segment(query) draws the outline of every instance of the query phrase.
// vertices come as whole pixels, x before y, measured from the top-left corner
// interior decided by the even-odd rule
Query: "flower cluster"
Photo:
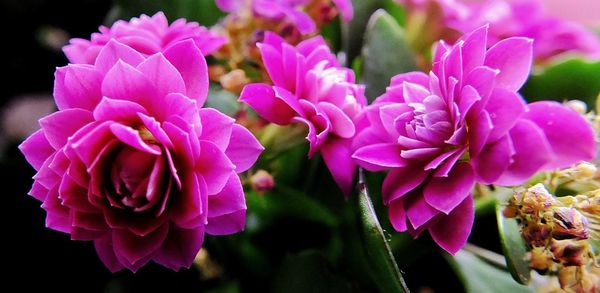
[[[296,123],[304,124],[308,129],[307,139],[310,145],[309,156],[312,156],[319,151],[337,183],[345,194],[349,194],[352,187],[356,167],[351,157],[351,143],[356,131],[354,120],[366,104],[363,86],[355,84],[354,75],[351,70],[341,67],[321,37],[316,37],[306,40],[295,46],[288,44],[277,35],[267,31],[264,42],[258,44],[265,67],[273,84],[257,83],[247,85],[241,93],[240,100],[250,106],[262,117],[270,122],[281,125]]]
[[[355,152],[353,156],[361,167],[371,171],[391,170],[384,181],[382,193],[393,227],[399,231],[407,231],[416,236],[427,229],[435,241],[448,252],[455,253],[464,245],[470,233],[474,215],[471,190],[476,182],[487,184],[514,185],[522,183],[539,170],[566,167],[579,161],[595,158],[595,138],[589,123],[578,113],[556,102],[538,102],[527,105],[517,92],[529,75],[532,59],[532,40],[524,38],[507,38],[487,49],[488,27],[484,26],[465,36],[452,47],[439,42],[434,58],[433,69],[429,75],[419,72],[401,74],[394,77],[387,92],[366,109],[359,123],[359,131],[354,141]]]
[[[208,91],[207,65],[198,43],[205,31],[179,21],[170,26],[173,32],[149,36],[149,30],[167,28],[166,24],[155,27],[145,27],[165,18],[161,13],[151,19],[144,17],[129,24],[120,21],[111,31],[114,35],[102,45],[95,43],[88,52],[95,51],[92,64],[72,64],[58,68],[55,74],[54,97],[59,111],[40,120],[41,128],[20,145],[20,149],[37,172],[30,195],[43,202],[42,207],[47,211],[46,224],[49,228],[70,234],[73,240],[93,240],[98,256],[112,272],[126,268],[135,271],[151,260],[175,270],[190,266],[202,244],[205,233],[213,235],[231,234],[244,229],[246,208],[244,193],[237,173],[249,169],[263,149],[250,132],[222,113],[210,108],[202,108]],[[190,28],[183,39],[181,28]],[[158,44],[170,44],[164,48],[154,48]],[[75,61],[81,55],[69,55]]]
[[[596,265],[596,256],[589,240],[593,239],[600,240],[600,232],[599,228],[600,220],[600,190],[595,190],[580,195],[555,198],[541,183],[527,189],[517,190],[512,197],[504,211],[505,216],[519,220],[522,235],[529,249],[529,259],[530,267],[543,274],[557,274],[560,287],[568,292],[597,292],[600,288],[600,271],[593,269]]]

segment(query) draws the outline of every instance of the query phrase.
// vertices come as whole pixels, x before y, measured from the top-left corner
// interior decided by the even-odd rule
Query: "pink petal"
[[[524,118],[532,121],[544,132],[552,150],[555,155],[554,161],[545,166],[544,169],[564,168],[583,160],[591,160],[595,157],[596,151],[596,146],[593,129],[583,116],[576,112],[556,102],[548,101],[543,101],[529,104],[530,111],[525,114]]]
[[[396,75],[391,78],[390,85],[401,85],[405,82],[406,82],[419,85],[425,88],[428,88],[429,84],[429,76],[426,74],[422,72],[418,71],[403,73]]]
[[[140,53],[128,46],[121,43],[114,39],[110,39],[107,44],[103,47],[98,56],[95,62],[95,68],[102,73],[107,73],[118,61],[123,62],[130,65],[134,67],[141,63],[145,58]]]
[[[526,109],[525,103],[519,95],[513,92],[500,88],[496,88],[492,93],[486,106],[486,110],[489,114],[493,125],[493,128],[488,138],[488,141],[494,141],[505,135],[521,116],[525,113]]]
[[[235,169],[235,167],[229,159],[214,143],[207,141],[200,141],[201,152],[200,157],[197,163],[196,168],[205,180],[207,185],[207,191],[210,196],[221,191],[224,187]]]
[[[333,133],[342,138],[352,138],[355,133],[355,129],[353,121],[337,106],[327,102],[319,102],[318,106],[326,115],[332,125],[332,133]]]
[[[391,223],[394,229],[399,232],[403,232],[407,231],[407,219],[406,212],[404,208],[404,202],[401,198],[400,200],[395,200],[388,204],[388,215]]]
[[[128,123],[136,122],[138,119],[138,113],[142,113],[147,114],[146,109],[140,105],[134,102],[126,100],[119,100],[111,99],[107,97],[103,97],[98,106],[94,109],[93,114],[95,120],[100,121],[108,121],[106,120]]]
[[[431,95],[431,94],[428,89],[423,86],[420,85],[407,82],[403,82],[403,96],[406,103],[422,103],[425,99],[427,97]]]
[[[192,39],[187,39],[176,43],[165,50],[163,54],[180,73],[185,83],[187,96],[197,101],[198,108],[199,107],[203,106],[208,94],[208,87],[209,83],[208,78],[208,70],[205,58],[199,48],[197,47]]]
[[[113,273],[117,272],[125,268],[123,264],[120,263],[116,256],[113,248],[112,237],[111,233],[106,233],[104,237],[95,240],[94,245],[97,253],[99,257],[105,266]]]
[[[208,209],[209,224],[210,226],[210,218],[217,217],[246,209],[245,196],[239,176],[236,174],[231,174],[224,188],[219,193],[209,196],[208,199],[209,211]]]
[[[169,229],[169,233],[163,244],[153,257],[156,262],[171,269],[176,271],[183,267],[188,268],[191,266],[195,257],[201,248],[204,238],[204,227],[202,226],[192,229],[181,229],[176,227],[172,227]]]
[[[472,196],[467,196],[464,201],[447,216],[442,217],[433,225],[429,228],[429,232],[435,242],[448,252],[454,254],[465,245],[469,236],[470,235],[474,220],[474,202]]]
[[[494,182],[505,172],[513,160],[512,158],[515,153],[512,140],[508,134],[494,142],[486,145],[477,157],[472,157],[471,161],[474,167],[477,177],[478,182],[486,184],[490,184]]]
[[[112,241],[115,254],[124,258],[128,262],[133,265],[144,258],[149,256],[161,247],[169,231],[169,226],[164,224],[163,226],[151,233],[143,237],[134,234],[127,230],[120,229],[112,231]]]
[[[203,129],[200,138],[202,140],[210,141],[216,145],[221,151],[225,151],[230,143],[230,140],[232,136],[232,130],[235,120],[228,116],[212,108],[203,108],[199,111],[201,119],[203,122]]]
[[[156,93],[156,89],[150,81],[139,71],[130,65],[119,60],[107,73],[102,83],[102,92],[104,96],[113,99],[126,100],[134,102],[146,107],[152,104]]]
[[[39,130],[35,132],[19,145],[19,149],[24,155],[27,161],[33,166],[36,171],[40,169],[46,159],[52,155],[55,151],[50,144],[46,138],[43,130]]]
[[[50,189],[41,207],[47,211],[46,220],[46,227],[50,228],[54,230],[66,233],[70,233],[72,229],[70,214],[70,210],[62,205],[60,200],[58,197],[58,187],[57,185]]]
[[[462,47],[462,59],[464,74],[469,75],[473,69],[483,64],[486,52],[487,45],[488,25],[485,25],[475,30],[462,38],[464,40],[464,44]]]
[[[231,137],[225,153],[227,156],[235,166],[235,172],[238,173],[248,170],[256,161],[264,148],[249,130],[238,124],[233,124]]]
[[[509,91],[514,92],[521,88],[527,79],[531,70],[532,62],[532,48],[533,40],[521,37],[513,37],[503,40],[497,43],[488,50],[485,59],[484,65],[488,66],[493,69],[501,70],[496,79],[496,84],[500,87],[504,88]]]
[[[467,117],[467,123],[469,127],[469,152],[472,157],[477,157],[485,145],[491,132],[493,128],[492,121],[488,112],[486,111],[481,111],[479,114],[473,113]]]
[[[417,192],[412,192],[405,196],[404,201],[406,213],[411,225],[412,229],[417,230],[421,230],[428,227],[429,222],[437,216],[442,215],[440,211],[428,204],[423,196],[420,191],[415,191]]]
[[[67,66],[57,68],[55,73],[54,90],[53,95],[55,99],[58,109],[62,110],[70,108],[81,108],[91,111],[100,100],[102,96],[101,89],[102,75],[93,66],[81,64],[70,64]]]
[[[485,107],[495,85],[495,80],[500,71],[485,66],[481,66],[475,68],[468,74],[463,82],[463,86],[471,86],[476,89],[482,100],[481,103],[481,107]]]
[[[346,196],[349,195],[353,187],[355,173],[356,171],[356,166],[351,157],[352,153],[351,144],[351,140],[347,139],[333,138],[328,140],[322,145],[321,154],[325,163],[327,166],[334,180]]]
[[[447,177],[433,177],[427,184],[423,192],[424,197],[427,203],[438,210],[448,214],[462,202],[465,197],[469,196],[472,189],[475,183],[475,174],[471,166],[467,163],[458,163],[454,167]]]
[[[123,125],[121,124],[115,123],[110,125],[110,129],[113,134],[122,142],[140,151],[155,155],[159,155],[162,153],[159,147],[155,145],[148,145],[140,136],[138,131],[128,126]]]
[[[137,69],[145,75],[154,85],[158,91],[157,96],[163,97],[170,93],[177,93],[186,94],[186,85],[181,75],[178,71],[160,52],[151,56],[136,67]]]
[[[512,163],[499,179],[494,182],[494,184],[505,185],[515,185],[522,184],[537,172],[541,170],[547,163],[552,162],[554,157],[551,147],[542,130],[535,124],[531,121],[524,119],[520,119],[516,125],[511,130],[509,134],[511,138],[515,153],[512,158]]]
[[[402,149],[398,144],[392,143],[379,143],[377,144],[367,145],[356,150],[352,156],[360,166],[370,171],[379,171],[390,168],[403,167],[408,165],[408,161],[400,156]]]
[[[403,196],[407,193],[413,190],[425,180],[429,172],[423,171],[422,167],[416,164],[412,164],[405,167],[392,169],[386,176],[382,188],[382,198],[385,204],[387,204]]]
[[[333,0],[333,2],[336,6],[341,15],[342,20],[346,22],[349,22],[353,17],[353,10],[352,1],[350,0]]]
[[[246,217],[246,210],[244,209],[228,214],[226,214],[208,219],[208,223],[206,227],[206,233],[217,236],[220,235],[228,235],[232,234],[237,233],[244,230]]]
[[[68,138],[85,125],[93,121],[92,113],[86,110],[74,108],[53,113],[43,118],[39,121],[45,136],[47,139],[49,144],[55,149],[61,149],[67,142]]]
[[[285,125],[290,124],[290,120],[296,115],[295,111],[283,101],[275,96],[274,90],[269,86],[265,84],[250,84],[245,86],[240,95],[240,101],[247,104],[263,118],[270,122],[281,125]]]
[[[186,228],[187,229],[196,228],[205,224],[201,219],[206,218],[207,214],[206,212],[207,190],[205,181],[192,173],[188,173],[182,176],[183,182],[183,188],[177,197],[173,199],[173,202],[171,206],[172,212],[172,220],[177,226]]]

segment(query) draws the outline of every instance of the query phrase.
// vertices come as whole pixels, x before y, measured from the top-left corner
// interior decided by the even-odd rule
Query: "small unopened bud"
[[[592,164],[587,162],[583,162],[571,168],[566,169],[560,172],[562,175],[571,179],[576,180],[582,180],[591,179],[595,177],[598,171],[597,167]]]
[[[570,100],[566,102],[566,104],[568,107],[581,114],[586,114],[587,112],[587,104],[584,102],[580,100]]]
[[[220,81],[221,77],[225,74],[225,70],[224,66],[220,65],[209,65],[208,68],[209,79],[212,81]]]
[[[259,193],[261,193],[272,190],[274,188],[275,184],[273,176],[269,173],[267,171],[260,169],[255,173],[251,176],[250,180],[252,189]]]
[[[558,207],[554,209],[553,219],[554,217],[554,225],[552,233],[553,238],[558,240],[567,239],[587,239],[589,235],[588,221],[580,212],[573,208],[565,207]]]
[[[553,196],[546,189],[543,184],[536,184],[528,189],[524,194],[522,200],[522,212],[529,214],[537,214],[541,212],[551,206],[554,200]]]
[[[240,69],[235,69],[230,72],[221,76],[220,78],[220,82],[223,88],[231,92],[236,93],[240,93],[244,86],[251,82],[246,76],[245,72]]]
[[[588,247],[585,242],[581,241],[569,240],[553,240],[550,249],[555,261],[566,266],[580,266],[584,265],[588,263],[590,259],[589,258]]]

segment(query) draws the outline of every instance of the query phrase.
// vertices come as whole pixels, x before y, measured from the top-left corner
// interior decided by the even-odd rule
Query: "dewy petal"
[[[265,84],[250,84],[245,86],[240,95],[240,101],[246,103],[262,117],[270,122],[281,125],[285,125],[289,124],[296,113],[293,109],[280,99],[276,97],[273,88]]]
[[[517,93],[500,88],[496,88],[492,93],[486,106],[486,110],[489,114],[493,125],[493,127],[487,141],[494,141],[505,135],[525,112],[526,108],[524,100]]]
[[[407,193],[413,190],[425,180],[429,173],[428,171],[423,171],[422,167],[415,164],[404,167],[392,169],[385,177],[382,188],[382,198],[385,204],[387,204],[403,196]]]
[[[515,185],[522,184],[548,163],[553,161],[554,156],[551,148],[542,130],[536,124],[529,120],[525,119],[521,119],[517,123],[511,130],[509,134],[516,154],[512,155],[512,163],[499,179],[492,183],[502,185]]]
[[[164,51],[164,55],[169,61],[180,73],[185,83],[187,96],[197,101],[198,107],[203,106],[208,94],[208,88],[209,84],[208,77],[208,69],[206,61],[200,49],[197,47],[192,39],[186,39],[172,45]]]
[[[472,228],[474,220],[474,202],[472,196],[468,195],[461,204],[452,211],[449,215],[441,217],[438,221],[429,228],[429,232],[435,242],[448,252],[454,254],[460,250],[466,243]]]
[[[454,166],[448,177],[435,177],[430,180],[424,188],[423,195],[427,203],[438,210],[448,214],[462,202],[465,197],[469,196],[472,189],[475,183],[475,174],[471,166],[467,163],[460,163]]]
[[[73,108],[53,113],[43,118],[39,121],[45,136],[51,146],[55,149],[62,148],[67,142],[68,138],[85,125],[93,121],[92,113],[86,110],[77,108]]]
[[[362,147],[356,150],[352,156],[360,166],[370,171],[380,171],[389,168],[403,167],[409,165],[408,161],[400,156],[402,149],[397,143],[379,143],[377,144],[373,144]]]
[[[515,152],[512,141],[509,135],[505,135],[505,136],[490,144],[486,145],[477,157],[472,157],[471,161],[476,173],[478,182],[486,184],[491,184],[501,176],[512,162],[512,158]]]
[[[19,149],[24,155],[27,161],[33,166],[36,171],[40,169],[46,159],[52,155],[55,151],[50,144],[46,138],[44,134],[43,130],[38,130],[30,136],[24,141],[19,145]]]
[[[145,75],[155,86],[158,91],[157,95],[161,97],[165,96],[170,93],[177,93],[186,94],[186,85],[180,73],[160,52],[151,56],[136,67],[137,69]]]
[[[351,157],[352,153],[351,144],[352,143],[350,139],[330,138],[322,145],[321,152],[323,159],[335,181],[345,195],[349,195],[352,189],[356,170],[356,165]]]
[[[59,111],[70,108],[80,108],[92,111],[102,96],[101,89],[102,75],[93,66],[82,64],[69,64],[68,66],[56,68],[53,95]]]
[[[525,114],[524,118],[532,121],[543,131],[555,156],[553,161],[543,168],[547,169],[564,168],[583,160],[591,160],[595,157],[596,151],[596,147],[593,130],[590,125],[582,115],[556,102],[550,101],[543,101],[529,104],[530,111]]]
[[[264,148],[249,130],[238,124],[234,124],[232,128],[231,137],[225,153],[227,156],[235,166],[235,172],[239,173],[248,170],[256,161]]]
[[[494,69],[501,70],[496,79],[497,86],[501,87],[513,92],[517,91],[524,84],[528,77],[531,70],[533,49],[532,50],[533,40],[521,37],[513,37],[503,40],[497,43],[488,50],[486,56],[484,64]]]

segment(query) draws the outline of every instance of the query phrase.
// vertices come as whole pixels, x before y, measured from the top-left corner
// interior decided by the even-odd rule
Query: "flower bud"
[[[587,112],[587,104],[584,102],[580,100],[570,100],[565,103],[568,107],[577,112],[581,114],[586,114]]]
[[[251,176],[250,180],[252,189],[257,192],[259,193],[263,193],[269,191],[273,189],[275,185],[274,179],[271,174],[264,170],[260,169],[258,171]]]
[[[235,69],[230,72],[221,76],[220,78],[220,82],[223,88],[231,92],[236,93],[240,93],[243,88],[246,84],[250,83],[250,80],[246,76],[245,72],[240,69]]]
[[[588,220],[579,212],[576,209],[567,207],[558,207],[554,209],[553,219],[554,217],[554,226],[552,232],[553,238],[558,240],[567,239],[585,239],[589,238]]]
[[[522,202],[522,212],[528,214],[539,214],[552,205],[554,199],[552,196],[542,184],[536,184],[528,189],[523,195]]]

